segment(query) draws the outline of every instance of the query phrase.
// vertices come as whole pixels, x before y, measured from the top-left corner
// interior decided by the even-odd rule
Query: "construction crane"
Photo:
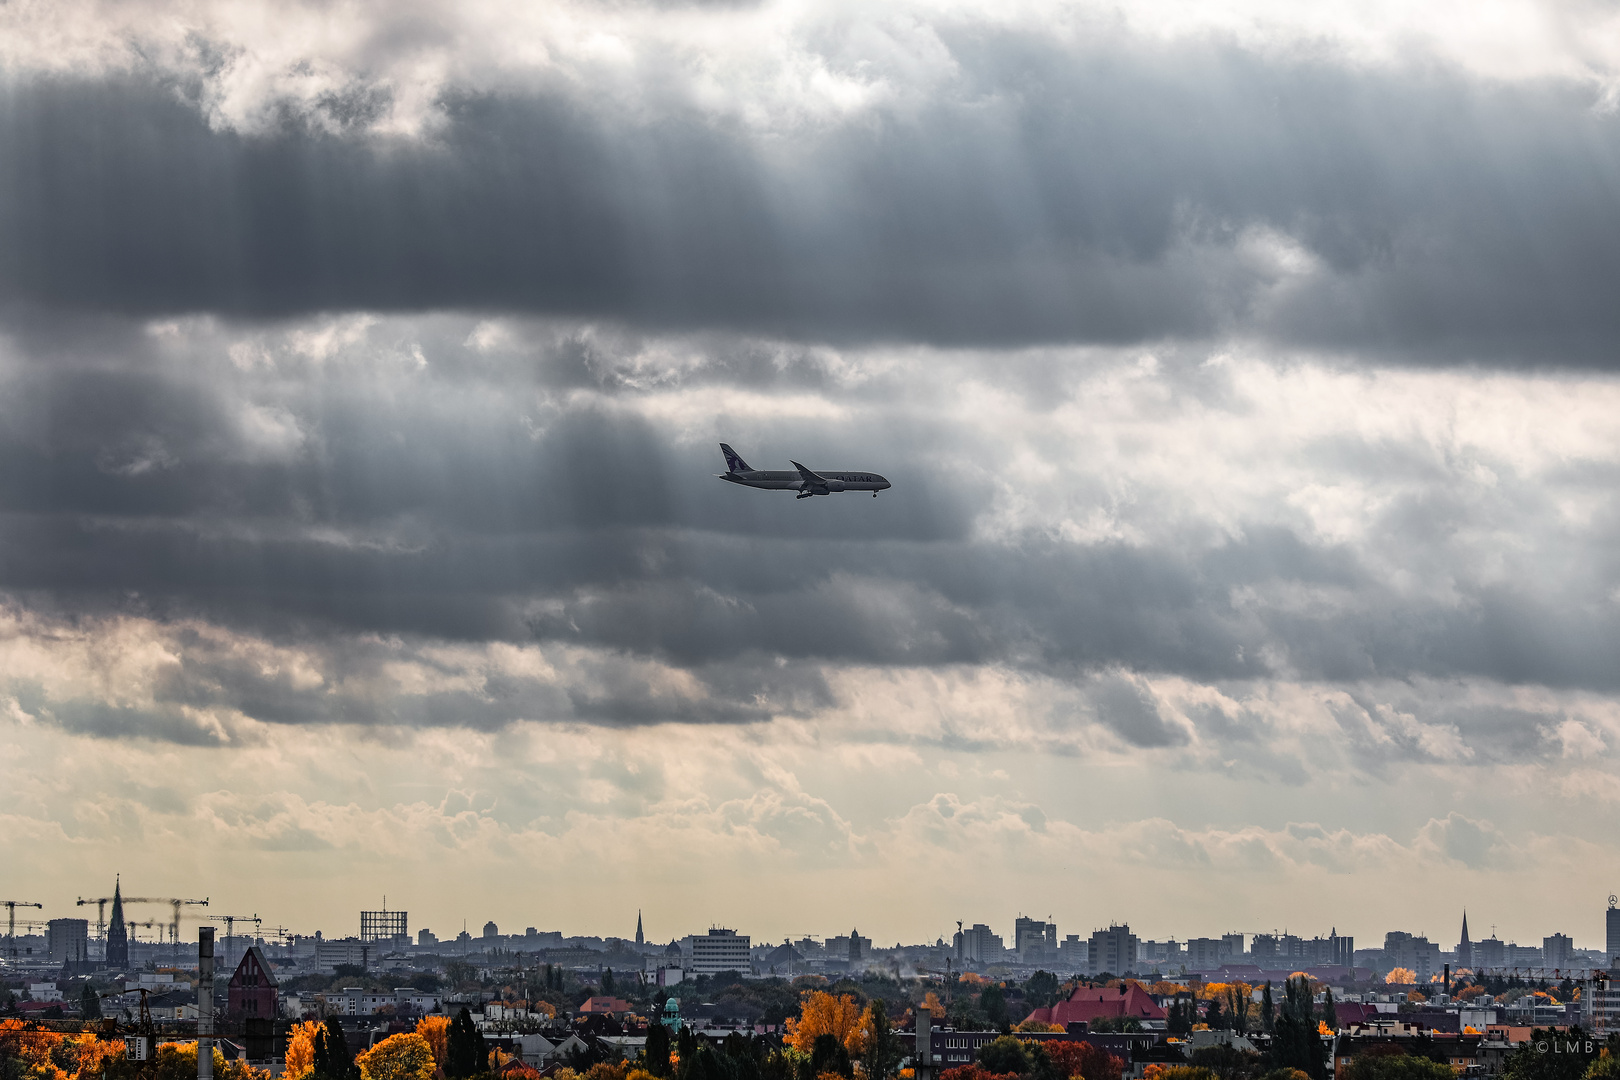
[[[257,914],[251,915],[211,915],[207,917],[210,921],[224,922],[226,931],[222,959],[228,961],[230,944],[236,922],[252,922],[255,926],[255,938],[263,921]]]
[[[124,904],[136,904],[161,903],[172,905],[172,918],[167,927],[171,941],[177,947],[179,926],[182,906],[189,905],[207,906],[209,902],[208,897],[200,900],[168,897],[139,897],[130,896],[121,898]],[[97,937],[104,937],[106,905],[112,902],[112,897],[86,899],[81,897],[77,901],[77,907],[93,903],[98,906]]]
[[[17,956],[15,941],[15,927],[16,921],[15,912],[17,907],[42,909],[41,903],[7,900],[1,901],[8,910],[8,923],[7,946],[10,957],[15,960]]]

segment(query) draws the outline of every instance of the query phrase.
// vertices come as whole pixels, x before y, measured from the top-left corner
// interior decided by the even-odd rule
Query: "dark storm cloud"
[[[1153,47],[1117,40],[1077,51],[1014,33],[947,35],[957,80],[914,113],[877,112],[855,124],[758,138],[675,110],[638,123],[560,94],[449,99],[444,133],[432,143],[390,143],[288,130],[265,137],[215,131],[165,89],[144,84],[16,80],[7,86],[0,126],[0,290],[14,301],[139,313],[206,310],[258,315],[344,309],[483,308],[608,316],[650,326],[723,326],[823,339],[890,337],[939,342],[1123,341],[1237,332],[1379,355],[1610,364],[1620,320],[1620,220],[1611,212],[1620,169],[1620,117],[1594,109],[1586,91],[1553,84],[1487,85],[1453,73],[1293,64],[1207,44]],[[1288,266],[1303,253],[1318,269]]]

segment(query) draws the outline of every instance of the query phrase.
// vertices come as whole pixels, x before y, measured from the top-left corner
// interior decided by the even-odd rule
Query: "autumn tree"
[[[435,1058],[428,1040],[419,1034],[409,1032],[396,1034],[383,1040],[356,1057],[355,1062],[360,1072],[360,1080],[434,1080]]]
[[[432,1052],[436,1065],[443,1070],[448,1059],[448,1031],[451,1019],[442,1015],[424,1016],[416,1023],[415,1032],[426,1040]]]
[[[1041,1042],[1040,1047],[1054,1066],[1059,1077],[1070,1080],[1075,1077],[1082,1077],[1086,1080],[1121,1080],[1125,1065],[1123,1060],[1090,1043],[1064,1040],[1049,1040]]]
[[[1411,985],[1417,982],[1417,975],[1412,969],[1401,967],[1395,967],[1385,976],[1386,985]]]
[[[804,996],[800,1017],[787,1019],[785,1042],[802,1053],[814,1053],[817,1040],[823,1036],[830,1036],[849,1055],[859,1055],[864,1049],[864,1032],[862,1026],[862,1011],[852,995],[835,996],[823,991],[812,991]]]
[[[323,1030],[323,1025],[316,1021],[306,1021],[292,1026],[289,1032],[284,1054],[283,1077],[287,1080],[302,1080],[314,1071],[314,1055],[316,1041]]]

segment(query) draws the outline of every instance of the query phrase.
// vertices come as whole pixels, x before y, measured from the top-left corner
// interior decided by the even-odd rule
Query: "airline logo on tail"
[[[728,468],[728,472],[735,473],[753,471],[743,459],[742,460],[728,444],[720,443]]]

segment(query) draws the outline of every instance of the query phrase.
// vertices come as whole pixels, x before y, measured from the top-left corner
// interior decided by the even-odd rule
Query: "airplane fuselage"
[[[717,474],[721,479],[745,486],[765,489],[805,491],[807,482],[797,471],[749,470],[744,472],[732,472]],[[879,474],[868,472],[815,470],[817,476],[827,479],[827,491],[877,491],[889,489],[891,484]]]

